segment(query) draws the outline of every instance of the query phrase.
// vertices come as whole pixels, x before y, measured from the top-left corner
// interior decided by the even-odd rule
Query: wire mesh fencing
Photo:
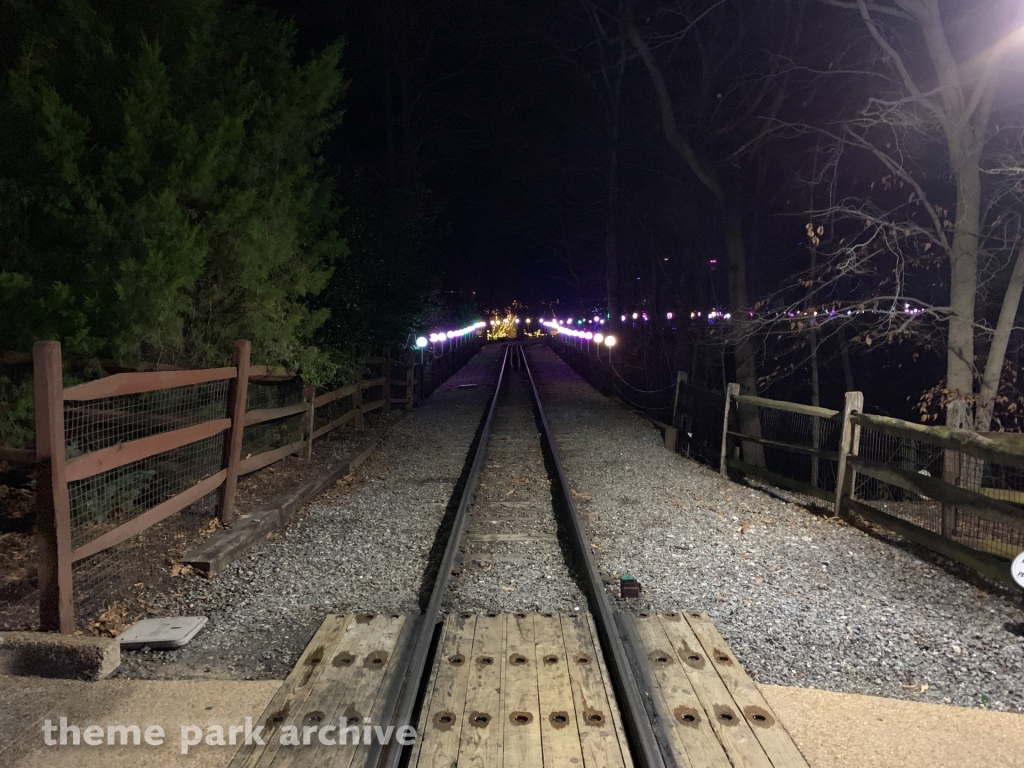
[[[67,483],[72,550],[77,550],[132,522],[136,518],[222,470],[224,458],[224,431],[214,435]],[[65,457],[69,459],[225,417],[228,410],[228,381],[222,380],[135,394],[63,403]],[[75,561],[71,566],[75,613],[86,623],[108,607],[113,597],[125,594],[131,585],[149,580],[156,570],[163,569],[197,539],[216,512],[216,491],[130,538]]]
[[[673,424],[679,431],[680,450],[688,456],[713,466],[718,466],[721,453],[722,427],[725,410],[725,394],[694,386],[679,380],[675,403],[675,414]]]
[[[835,492],[838,472],[838,457],[842,428],[842,420],[839,414],[830,418],[763,406],[751,406],[756,408],[761,438],[780,446],[761,444],[765,465],[768,469],[832,494]],[[795,451],[787,448],[783,445],[807,450]]]
[[[864,425],[861,429],[858,454],[860,472],[855,475],[852,498],[888,515],[981,552],[1012,560],[1024,547],[1024,468],[991,460],[927,440],[892,434]]]

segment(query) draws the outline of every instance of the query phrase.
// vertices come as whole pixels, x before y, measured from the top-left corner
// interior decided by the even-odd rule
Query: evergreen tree
[[[340,118],[339,103],[346,87],[339,69],[340,45],[332,46],[303,64],[294,63],[294,28],[261,10],[210,0],[169,0],[159,3],[126,3],[113,0],[2,0],[0,7],[0,63],[7,75],[0,83],[0,307],[0,348],[27,349],[36,338],[58,338],[70,354],[110,356],[125,362],[148,360],[195,366],[224,362],[238,337],[251,339],[256,361],[296,367],[322,379],[326,356],[310,343],[329,310],[311,310],[309,298],[322,290],[347,247],[335,229],[338,216],[331,183],[320,171],[319,149]]]

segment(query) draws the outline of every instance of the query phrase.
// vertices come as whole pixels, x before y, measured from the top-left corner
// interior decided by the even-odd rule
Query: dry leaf
[[[173,563],[170,569],[170,575],[172,578],[177,577],[182,577],[194,574],[195,572],[191,565],[187,565],[180,563]]]
[[[508,586],[503,586],[501,587],[503,591],[510,592],[514,591],[514,587]]]
[[[757,577],[755,578],[754,579],[754,583],[758,585],[762,584],[763,580],[761,578]]]

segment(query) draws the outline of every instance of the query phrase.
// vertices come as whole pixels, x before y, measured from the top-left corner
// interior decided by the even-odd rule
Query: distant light
[[[632,315],[632,319],[634,319],[634,320],[638,319],[638,314],[634,312]]]
[[[520,322],[520,320],[518,317],[514,319],[514,323],[517,324],[521,323]]]
[[[447,338],[453,338],[456,334],[456,332],[452,331],[448,331],[446,334]]]
[[[593,341],[599,344],[603,342],[604,338],[603,334],[599,333],[595,333],[593,337]]]
[[[594,324],[595,323],[598,323],[600,320],[599,316],[595,315],[593,319]]]
[[[622,321],[625,321],[626,319],[626,315],[622,315],[621,318]]]
[[[615,346],[616,342],[616,337],[609,335],[604,338],[604,343],[608,348]]]
[[[667,315],[667,319],[669,320],[673,319],[673,314],[672,312],[668,312]]]
[[[416,346],[422,349],[428,345],[428,341],[426,337],[421,336],[416,339]]]
[[[589,340],[593,338],[593,334],[590,332],[586,332],[582,334],[583,338]]]

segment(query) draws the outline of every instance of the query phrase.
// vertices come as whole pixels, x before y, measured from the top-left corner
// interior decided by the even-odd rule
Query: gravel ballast
[[[629,571],[644,585],[642,598],[619,602],[625,610],[706,610],[757,683],[805,687],[1010,711],[1024,711],[1024,616],[1019,597],[995,588],[980,590],[936,565],[842,522],[826,518],[761,491],[728,481],[708,468],[664,449],[660,433],[648,422],[602,396],[545,347],[533,347],[528,355],[562,459],[602,573],[614,577]]]
[[[466,523],[465,553],[459,577],[451,581],[444,605],[445,610],[510,613],[576,613],[587,610],[587,603],[571,574],[558,539],[558,530],[552,504],[552,487],[547,473],[535,419],[532,390],[525,371],[507,367],[493,420],[484,469]]]
[[[189,645],[177,651],[125,652],[117,676],[137,678],[184,678],[283,679],[327,613],[365,612],[398,614],[419,612],[418,597],[434,542],[496,379],[501,349],[489,346],[383,437],[378,449],[354,474],[313,501],[287,528],[254,548],[211,582],[197,576],[182,579],[178,592],[150,599],[158,615],[207,615],[211,621]]]

